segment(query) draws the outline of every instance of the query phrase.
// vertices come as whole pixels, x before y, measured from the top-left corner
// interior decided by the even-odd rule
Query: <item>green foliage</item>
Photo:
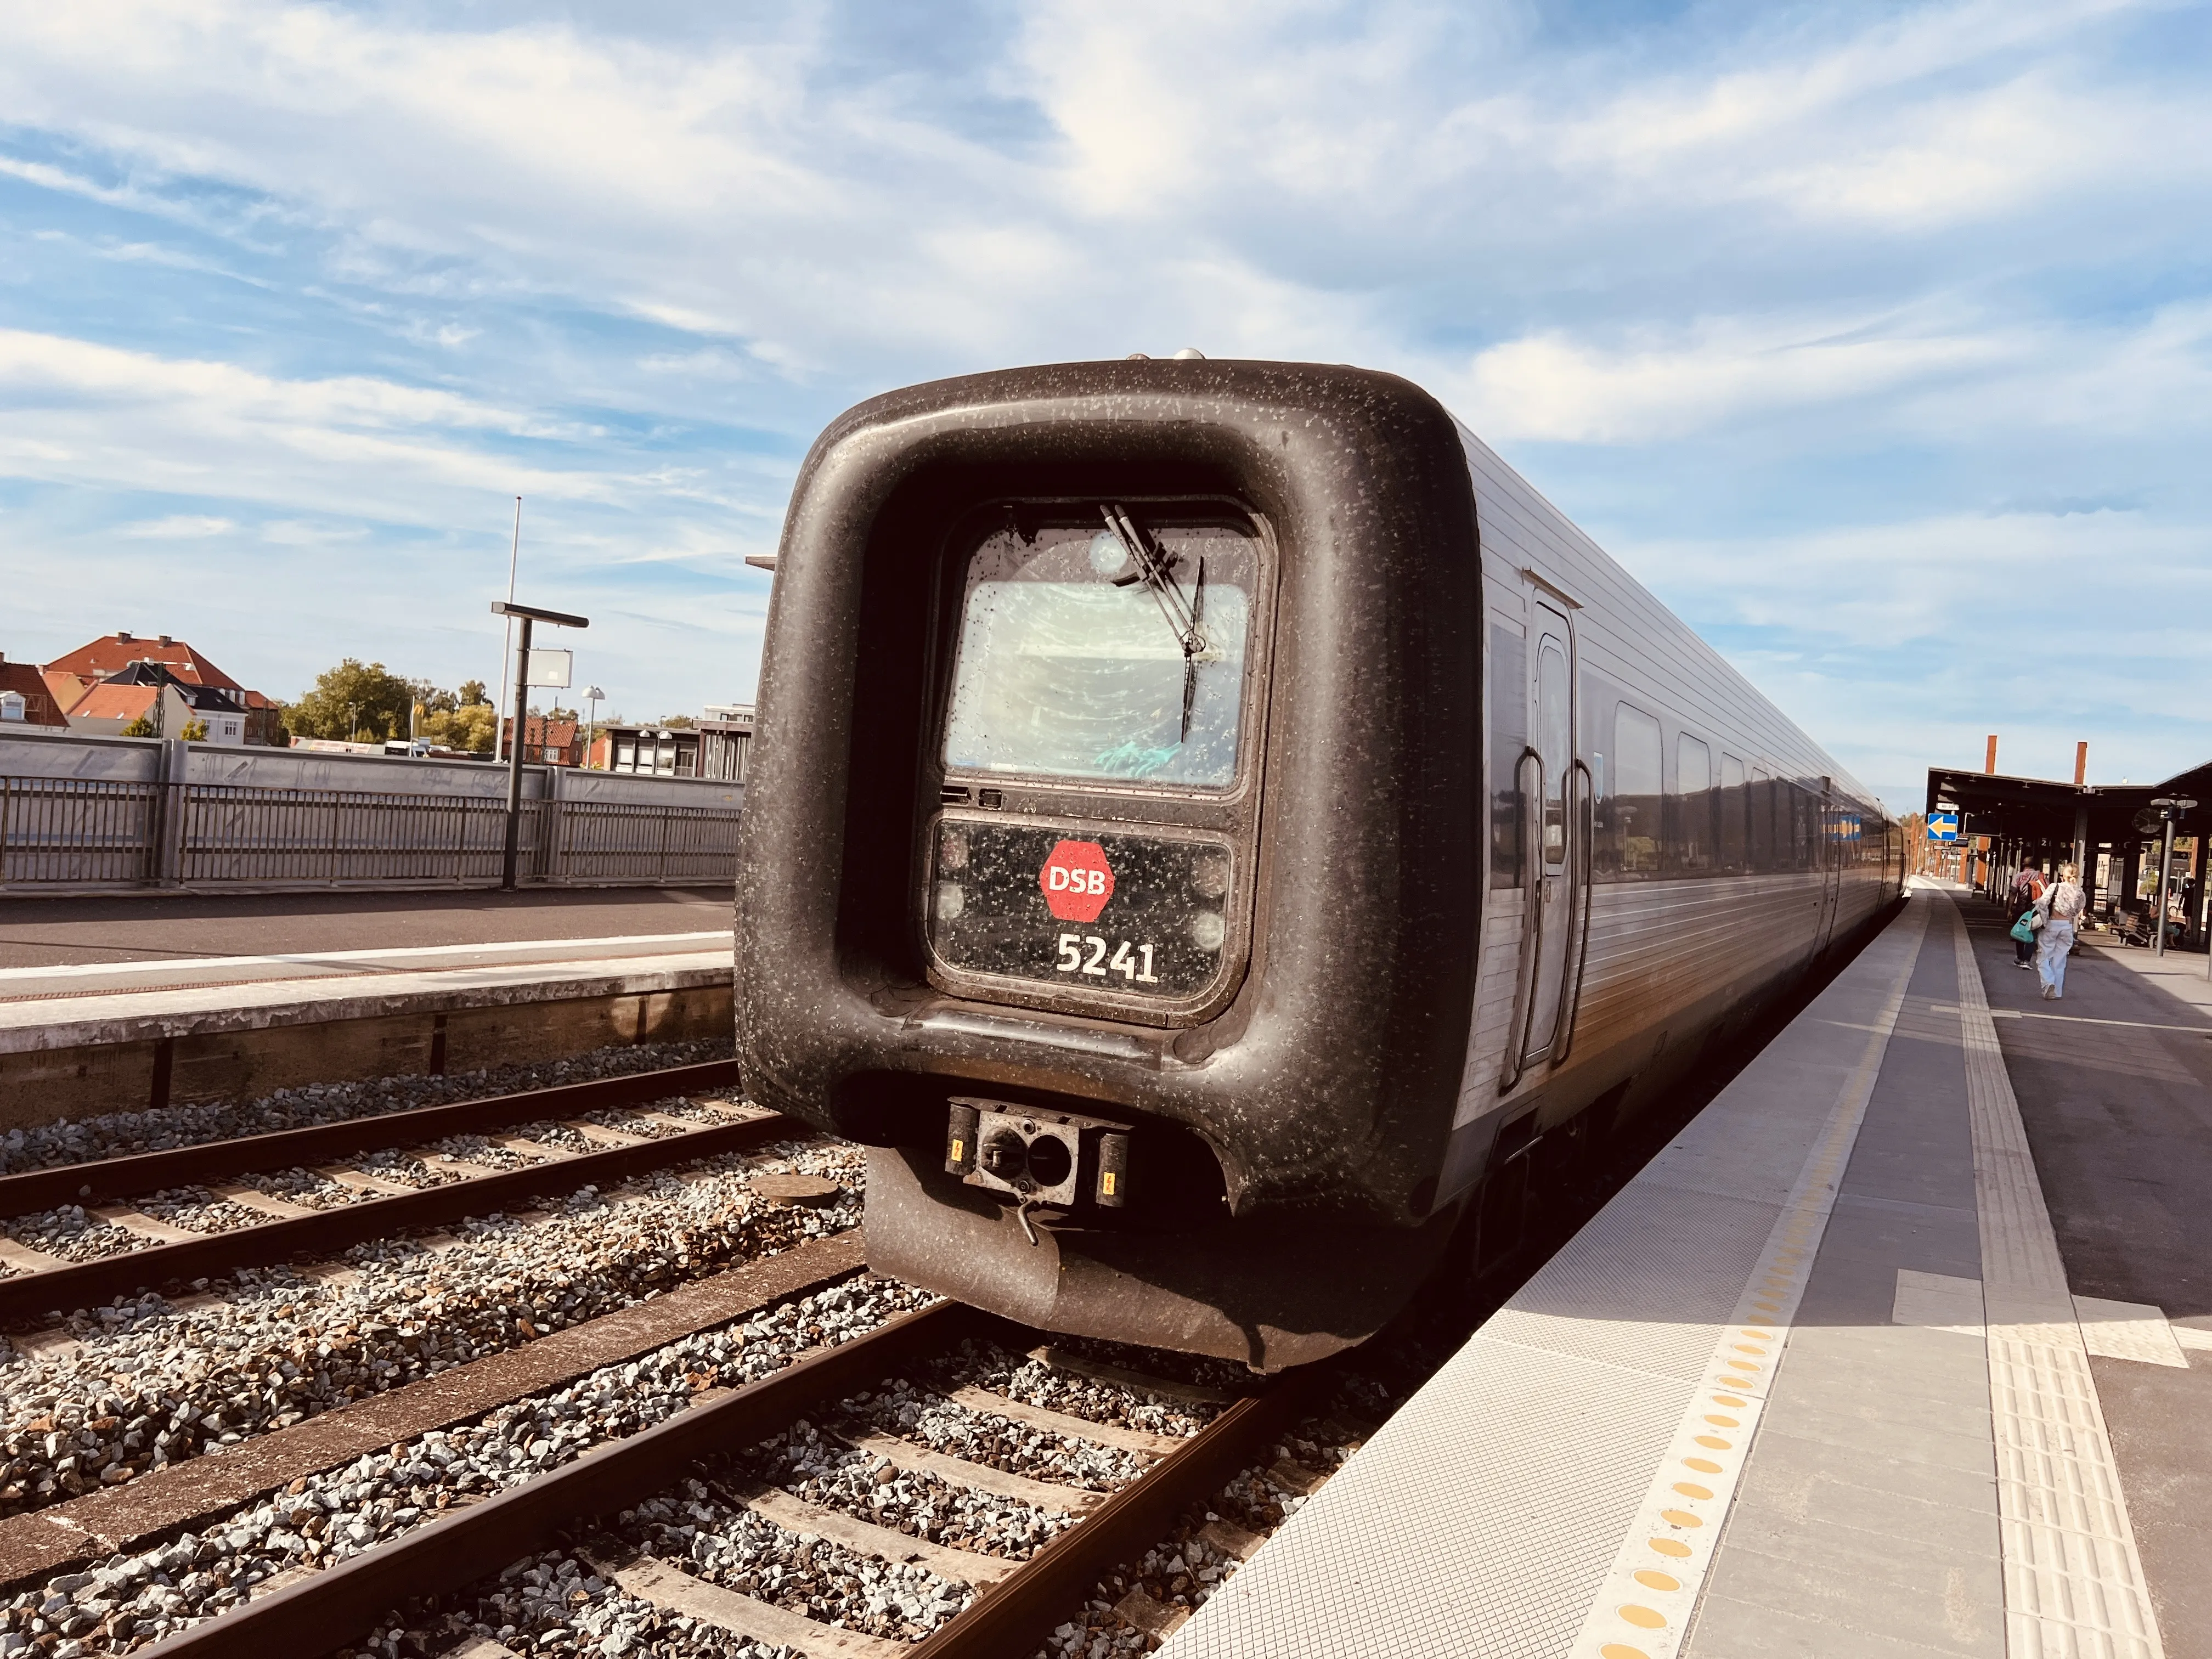
[[[688,730],[696,727],[697,722],[694,717],[684,714],[663,717],[659,724],[663,729],[674,730]]]
[[[208,736],[209,727],[204,720],[194,719],[186,721],[179,735],[185,742],[204,742]]]
[[[154,711],[150,709],[121,729],[120,735],[138,738],[157,737],[161,735],[160,728],[153,717]]]
[[[440,746],[475,753],[489,753],[493,750],[499,723],[496,712],[489,702],[465,703],[457,709],[425,714],[418,726],[418,735]]]
[[[380,662],[365,665],[349,657],[319,676],[313,686],[284,710],[285,726],[295,736],[343,740],[351,738],[370,742],[406,734],[419,685],[391,672]]]
[[[491,700],[484,682],[472,679],[463,683],[456,694],[458,706],[464,708],[489,704]]]
[[[551,721],[580,722],[581,717],[578,710],[572,708],[565,708],[556,705],[545,713],[544,718]]]

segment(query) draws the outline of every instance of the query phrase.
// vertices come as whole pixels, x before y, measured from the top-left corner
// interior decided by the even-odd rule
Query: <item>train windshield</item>
[[[1090,521],[1006,528],[986,536],[969,557],[944,755],[950,768],[1214,788],[1230,786],[1237,773],[1243,699],[1259,567],[1252,528],[1224,519],[1154,519],[1146,509],[1105,503]]]

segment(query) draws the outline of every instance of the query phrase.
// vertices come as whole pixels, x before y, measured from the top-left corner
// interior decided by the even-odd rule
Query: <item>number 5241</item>
[[[1112,947],[1112,957],[1108,957],[1109,942],[1101,937],[1065,933],[1058,935],[1058,972],[1105,977],[1109,969],[1136,983],[1154,984],[1159,982],[1152,971],[1154,945],[1122,940]]]

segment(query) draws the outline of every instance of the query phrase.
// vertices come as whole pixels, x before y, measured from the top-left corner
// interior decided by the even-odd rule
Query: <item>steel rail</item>
[[[519,1200],[562,1194],[678,1164],[744,1150],[777,1139],[812,1134],[811,1128],[780,1115],[772,1115],[583,1154],[279,1220],[0,1279],[0,1326],[34,1322],[54,1312],[94,1306],[114,1296],[176,1281],[228,1276],[241,1268],[338,1255],[355,1243],[412,1228],[424,1228],[506,1210]]]
[[[947,1302],[906,1316],[623,1441],[606,1443],[559,1469],[440,1519],[155,1644],[145,1659],[191,1659],[258,1651],[319,1656],[360,1638],[404,1603],[461,1589],[672,1485],[710,1456],[763,1439],[924,1353],[945,1352],[969,1335],[988,1334],[1019,1347],[1036,1335],[967,1305]],[[1339,1368],[1329,1361],[1296,1372],[1237,1403],[911,1650],[917,1659],[993,1659],[1033,1650],[1113,1569],[1158,1540],[1182,1509],[1216,1491],[1316,1402]]]
[[[943,1350],[997,1322],[961,1304],[941,1303],[897,1319],[623,1441],[607,1443],[555,1471],[431,1522],[278,1591],[164,1639],[146,1651],[146,1659],[231,1659],[241,1653],[325,1654],[366,1634],[386,1613],[410,1600],[460,1589],[550,1544],[586,1518],[635,1506],[717,1453],[758,1442],[842,1395],[866,1386],[922,1352]]]
[[[70,1204],[123,1197],[257,1171],[324,1163],[351,1153],[424,1142],[540,1119],[636,1105],[676,1095],[738,1086],[738,1062],[724,1060],[360,1118],[333,1123],[0,1176],[0,1216],[15,1216]]]

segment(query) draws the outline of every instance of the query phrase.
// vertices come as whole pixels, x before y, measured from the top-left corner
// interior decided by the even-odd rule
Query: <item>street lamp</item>
[[[595,739],[597,703],[605,698],[605,692],[594,684],[586,687],[585,696],[590,708],[587,723],[585,750],[586,765],[589,765],[592,744]]]
[[[512,891],[516,888],[521,789],[522,754],[525,745],[528,696],[528,666],[534,622],[543,621],[558,626],[584,629],[590,625],[584,617],[506,601],[494,601],[490,607],[492,613],[521,620],[514,673],[514,726],[508,752],[510,775],[503,854],[501,890]]]
[[[349,712],[349,742],[356,741],[358,727],[357,716],[358,703],[350,702],[347,705]]]
[[[2166,912],[2176,821],[2185,812],[2197,805],[2195,799],[2184,797],[2154,797],[2149,805],[2159,811],[2163,824],[2162,844],[2154,921],[2154,953],[2158,957],[2165,953]]]

